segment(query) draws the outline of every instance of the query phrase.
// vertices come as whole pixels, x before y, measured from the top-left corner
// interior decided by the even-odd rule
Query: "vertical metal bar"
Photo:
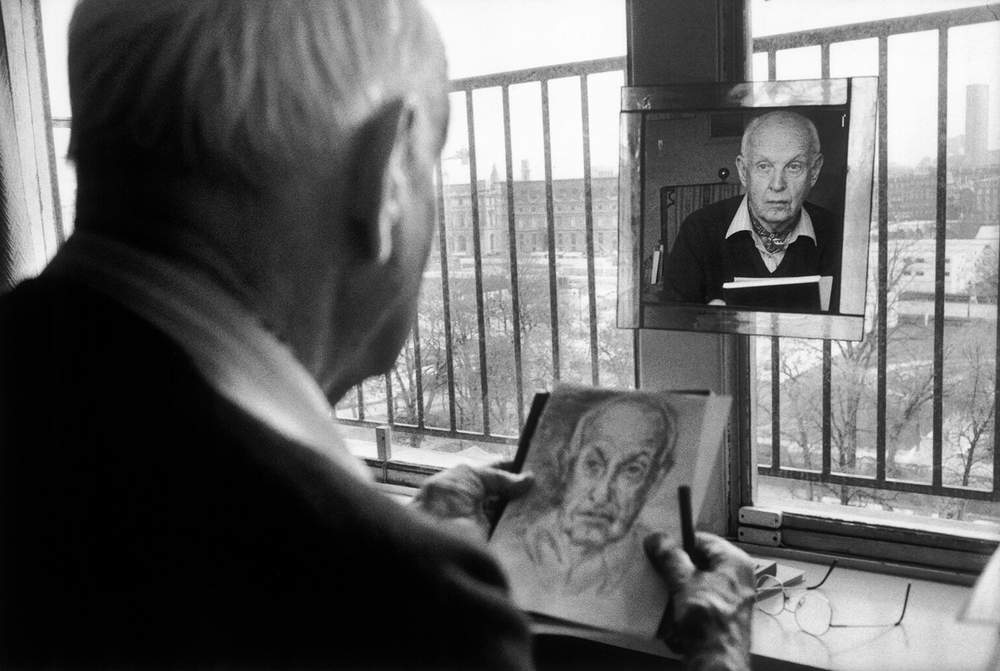
[[[440,161],[436,167],[438,224],[439,234],[439,247],[441,275],[443,314],[447,378],[449,419],[449,429],[453,432],[456,428],[456,414],[454,370],[453,342],[450,309],[450,289],[447,247],[447,230],[445,213],[443,175]]]
[[[753,422],[755,409],[752,404],[755,397],[752,376],[756,378],[755,366],[756,362],[755,339],[749,336],[736,337],[736,353],[735,380],[732,386],[736,398],[745,400],[734,405],[730,425],[729,438],[726,442],[730,448],[730,472],[736,484],[735,496],[730,496],[728,533],[735,536],[737,532],[739,508],[744,505],[754,505],[754,485],[757,479],[756,443],[754,437],[756,433]]]
[[[469,159],[470,193],[476,300],[477,322],[479,349],[480,386],[482,407],[482,430],[485,435],[490,435],[489,418],[488,368],[487,362],[486,335],[483,282],[478,179],[477,174],[475,133],[472,88],[465,90]]]
[[[363,386],[361,383],[356,386],[357,402],[357,416],[358,420],[363,421],[365,420],[365,404]]]
[[[886,472],[887,363],[888,312],[887,308],[888,288],[888,190],[887,104],[888,39],[885,34],[879,38],[878,125],[878,220],[877,226],[878,256],[876,333],[877,367],[876,427],[875,447],[877,468],[884,480]]]
[[[518,426],[523,426],[525,420],[524,413],[523,371],[520,312],[520,294],[518,268],[518,256],[515,207],[511,120],[510,111],[509,86],[505,85],[502,89],[502,100],[505,150],[506,191],[509,261],[514,357],[515,371],[516,405],[518,416]]]
[[[780,418],[780,345],[777,337],[770,338],[771,352],[771,434],[771,472],[777,475],[781,467],[780,446],[781,425]],[[768,78],[771,82],[776,80],[776,51],[772,48],[768,52]]]
[[[387,421],[390,425],[394,423],[395,419],[394,406],[394,398],[391,378],[391,374],[387,372],[384,375],[384,379],[386,399],[386,413]]]
[[[821,78],[825,79],[830,77],[830,42],[824,42],[820,45],[821,51]]]
[[[382,482],[388,481],[388,464],[392,457],[392,426],[391,425],[380,425],[375,428],[377,457],[380,464]]]
[[[559,382],[560,376],[559,318],[558,311],[558,288],[556,262],[556,240],[554,216],[550,118],[548,86],[548,80],[542,79],[541,85],[545,186],[549,273],[551,344],[553,372],[553,382]]]
[[[821,470],[824,477],[831,473],[832,449],[831,433],[832,387],[832,371],[831,340],[824,340],[822,348],[822,460]]]
[[[943,390],[945,270],[947,198],[947,107],[948,81],[948,30],[946,26],[938,30],[938,99],[936,199],[935,284],[935,307],[933,357],[933,432],[932,455],[932,488],[938,490],[943,484],[942,464],[943,460],[942,434],[943,430]]]
[[[588,286],[588,306],[591,368],[592,374],[591,378],[593,386],[599,385],[599,374],[595,266],[595,258],[593,220],[593,202],[590,147],[588,75],[580,75],[583,159],[585,236]]]
[[[415,378],[416,392],[417,426],[423,429],[425,425],[423,396],[422,367],[422,358],[420,334],[419,318],[414,319],[413,328],[414,371]]]
[[[781,466],[780,446],[781,442],[780,381],[780,342],[778,337],[772,337],[770,341],[771,345],[771,374],[772,378],[771,389],[771,472],[777,474]]]
[[[56,244],[61,245],[66,239],[65,225],[62,219],[62,206],[54,143],[54,139],[45,45],[43,31],[43,20],[41,10],[41,0],[32,0],[32,9],[34,16],[35,38],[38,53],[41,76],[41,93],[42,105],[46,127],[47,159],[51,180],[53,211]]]
[[[997,300],[997,313],[994,320],[996,336],[994,391],[993,452],[993,467],[992,488],[994,501],[1000,501],[1000,432],[996,429],[1000,424],[1000,300]],[[1000,253],[997,253],[997,279],[998,285],[994,287],[994,292],[1000,290]]]

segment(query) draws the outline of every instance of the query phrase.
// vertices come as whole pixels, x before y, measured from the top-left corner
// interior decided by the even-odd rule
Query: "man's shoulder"
[[[723,222],[727,226],[735,215],[744,197],[743,195],[738,195],[708,204],[693,212],[686,217],[685,222],[690,221],[701,223]]]
[[[682,223],[681,228],[682,235],[698,238],[711,239],[721,239],[724,235],[737,211],[743,199],[742,195],[709,204],[689,214]]]
[[[836,224],[839,218],[835,212],[823,206],[806,200],[803,205],[804,208],[812,220],[814,224],[818,224],[821,226],[831,226]]]

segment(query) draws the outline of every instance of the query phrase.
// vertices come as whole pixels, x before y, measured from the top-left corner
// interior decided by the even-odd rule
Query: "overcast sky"
[[[455,78],[626,54],[625,0],[424,0],[438,23],[448,51],[451,77]],[[936,153],[937,36],[932,32],[895,37],[890,41],[889,162],[912,165]],[[984,0],[750,0],[753,35],[765,35],[861,21],[986,4]],[[950,30],[948,137],[964,134],[965,85],[980,82],[990,86],[989,148],[1000,149],[1000,22]],[[557,178],[582,176],[582,155],[579,82],[575,79],[550,82],[551,128],[553,175]],[[619,87],[624,83],[621,75],[592,76],[588,83],[592,164],[597,171],[617,167]],[[539,85],[511,88],[513,163],[518,176],[522,159],[529,163],[533,178],[544,177]],[[52,111],[55,116],[70,115],[65,73],[67,21],[75,0],[41,0]],[[486,178],[494,165],[503,177],[505,163],[498,88],[474,96],[479,177]],[[877,44],[872,40],[832,47],[831,76],[877,75]],[[778,55],[778,78],[812,78],[820,76],[818,47]],[[468,146],[464,99],[454,95],[452,121],[445,157]],[[452,179],[467,179],[467,169],[454,160],[444,164]],[[767,78],[760,57],[755,58],[754,79]]]

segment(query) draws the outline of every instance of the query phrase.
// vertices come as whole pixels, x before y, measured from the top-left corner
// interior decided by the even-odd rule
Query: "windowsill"
[[[397,443],[391,445],[391,457],[387,464],[391,470],[393,466],[414,467],[421,469],[445,469],[461,464],[490,464],[502,459],[500,455],[491,453],[472,445],[458,452],[451,452],[424,447],[420,448],[407,447]],[[369,427],[354,427],[342,424],[338,428],[350,453],[357,457],[367,460],[372,467],[382,466],[379,457],[375,431]],[[474,444],[475,437],[470,435],[469,442]]]
[[[901,576],[848,567],[841,562],[821,589],[834,608],[834,621],[857,624],[892,621],[898,616],[907,582],[913,583],[904,621],[898,626],[867,628],[834,628],[819,638],[800,631],[791,612],[773,616],[754,610],[752,649],[755,669],[773,670],[810,669],[848,671],[869,671],[875,667],[883,671],[990,671],[1000,667],[1000,630],[996,625],[960,621],[959,617],[972,591],[971,587],[933,580]],[[772,553],[754,547],[753,555],[777,560],[782,564],[806,572],[804,584],[814,584],[822,578],[829,564],[788,558],[789,552]],[[378,486],[390,496],[404,502],[416,492],[415,488],[386,485]],[[536,633],[558,634],[573,628],[535,626]],[[613,647],[614,636],[608,636],[606,643]],[[651,645],[645,653],[653,653],[655,646]]]
[[[775,617],[755,610],[752,651],[758,661],[754,668],[780,668],[787,663],[799,664],[810,668],[867,671],[877,668],[883,671],[989,671],[997,668],[1000,661],[1000,633],[996,625],[959,621],[959,617],[972,590],[968,587],[929,580],[898,577],[838,566],[821,589],[833,606],[835,622],[859,624],[894,620],[899,614],[907,582],[913,583],[904,621],[898,627],[834,628],[819,638],[799,631],[792,613],[784,612]],[[806,572],[805,584],[814,584],[822,578],[828,565],[777,557],[780,563]],[[776,557],[757,551],[758,556]]]
[[[873,524],[903,529],[996,542],[1000,541],[1000,525],[989,522],[938,518],[904,514],[897,511],[887,511],[795,500],[793,501],[782,500],[763,502],[753,507],[817,517],[849,523],[866,524]]]

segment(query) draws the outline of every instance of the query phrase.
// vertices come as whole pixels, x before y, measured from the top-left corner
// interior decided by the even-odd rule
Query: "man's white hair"
[[[760,127],[766,123],[794,129],[807,135],[809,143],[809,153],[815,156],[819,154],[821,150],[819,135],[814,123],[807,117],[791,110],[778,110],[763,114],[752,119],[747,125],[744,131],[741,142],[741,154],[746,156],[751,139]]]
[[[448,111],[443,50],[433,24],[414,0],[82,0],[74,13],[69,36],[69,78],[73,116],[70,154],[82,174],[128,181],[134,171],[150,170],[180,177],[191,176],[260,187],[276,176],[322,168],[330,172],[344,159],[345,141],[375,108],[396,97],[419,99],[430,123],[440,126]],[[440,129],[434,128],[423,136],[435,140]]]

